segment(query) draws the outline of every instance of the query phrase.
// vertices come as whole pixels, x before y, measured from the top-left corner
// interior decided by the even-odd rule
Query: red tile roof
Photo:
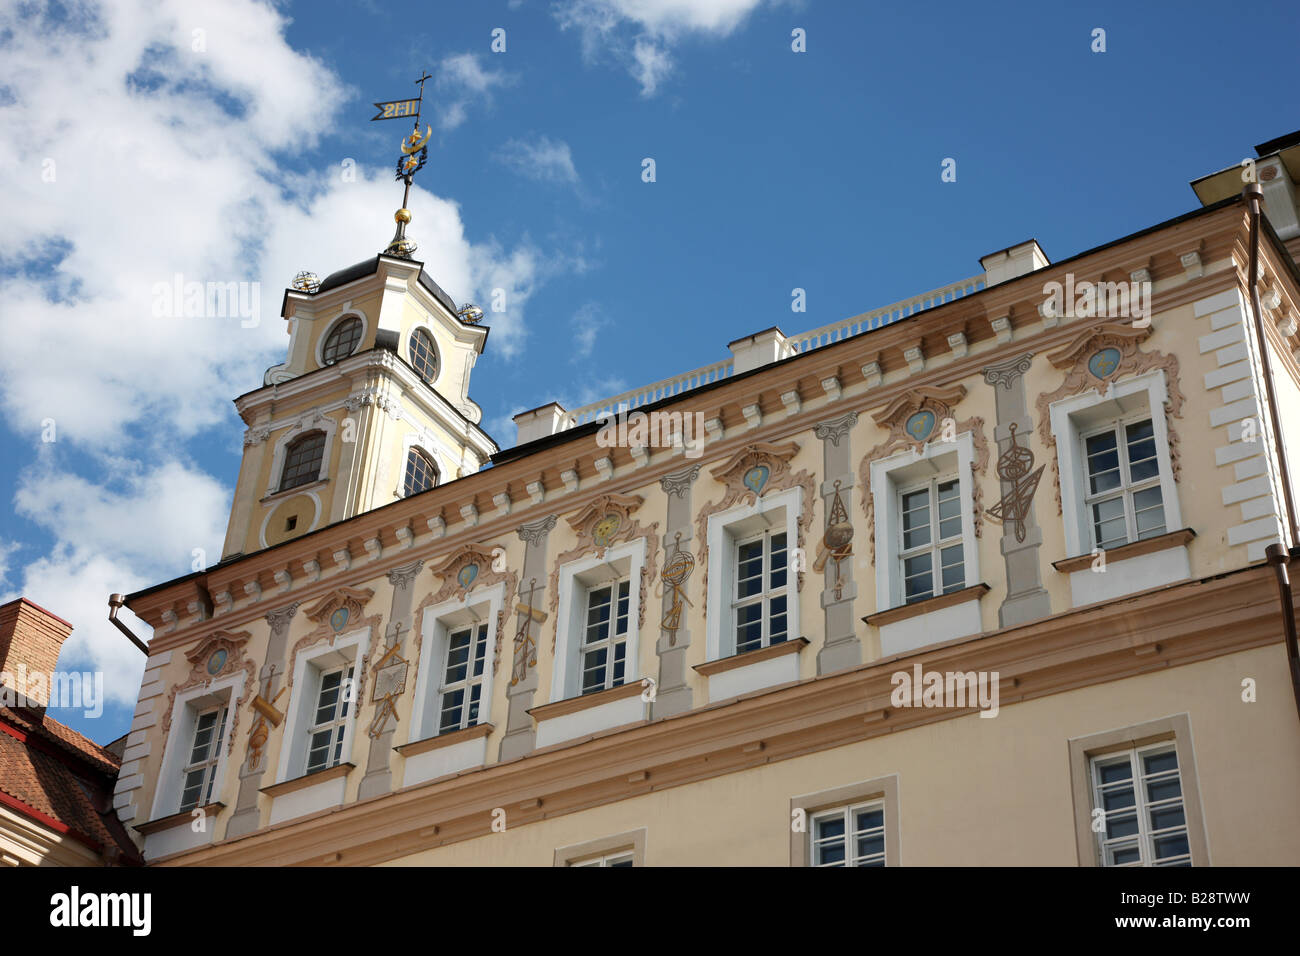
[[[46,826],[66,834],[95,850],[108,850],[119,862],[131,864],[142,863],[139,852],[112,808],[113,789],[120,763],[112,753],[57,721],[33,709],[0,707],[0,803]]]

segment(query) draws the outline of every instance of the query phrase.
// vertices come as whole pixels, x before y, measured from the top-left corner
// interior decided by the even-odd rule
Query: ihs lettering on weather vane
[[[424,132],[420,130],[421,123],[423,84],[432,77],[426,72],[416,80],[420,91],[418,97],[399,100],[373,103],[379,111],[371,120],[399,119],[414,116],[413,132],[402,139],[401,154],[396,165],[396,179],[405,183],[402,207],[397,210],[394,216],[397,226],[393,239],[385,249],[385,254],[408,258],[416,251],[416,243],[406,237],[405,230],[412,218],[408,206],[410,191],[414,175],[425,166],[428,156],[428,143],[431,137],[431,126],[426,126]]]

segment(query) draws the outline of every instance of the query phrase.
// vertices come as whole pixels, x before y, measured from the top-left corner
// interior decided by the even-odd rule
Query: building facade
[[[290,357],[236,404],[249,428],[222,562],[125,599],[155,630],[114,804],[158,864],[899,865],[1295,864],[1300,861],[1300,734],[1271,543],[1298,572],[1290,499],[1300,494],[1286,461],[1300,461],[1300,234],[1294,193],[1300,137],[1261,146],[1256,165],[1265,203],[1252,290],[1250,210],[1237,166],[1194,183],[1204,208],[1056,264],[1032,241],[983,257],[981,275],[798,337],[770,328],[730,343],[731,359],[574,412],[553,404],[518,416],[518,444],[501,452],[479,428],[468,376],[488,334],[409,259],[383,254],[285,297]]]

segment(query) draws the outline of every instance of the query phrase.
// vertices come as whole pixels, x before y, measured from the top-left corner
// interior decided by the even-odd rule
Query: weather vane
[[[423,90],[424,83],[432,76],[422,70],[422,76],[415,81],[419,87],[419,97],[392,101],[374,103],[379,112],[373,117],[372,121],[414,116],[413,132],[402,140],[400,157],[396,166],[396,179],[403,181],[405,185],[402,205],[394,215],[397,227],[393,238],[385,250],[385,254],[408,258],[416,249],[416,244],[405,236],[406,225],[412,220],[408,206],[410,191],[414,175],[426,165],[428,154],[428,143],[431,136],[431,127],[426,126],[424,133],[420,131]]]

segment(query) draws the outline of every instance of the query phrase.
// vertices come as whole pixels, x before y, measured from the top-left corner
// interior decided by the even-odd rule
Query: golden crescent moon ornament
[[[426,126],[426,132],[422,139],[416,130],[404,140],[401,149],[403,153],[409,155],[415,153],[425,146],[431,137],[431,126]]]

